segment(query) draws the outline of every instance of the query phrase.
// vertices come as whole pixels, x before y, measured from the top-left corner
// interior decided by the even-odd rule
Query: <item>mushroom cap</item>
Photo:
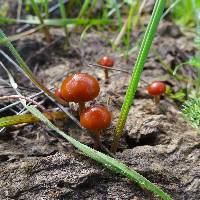
[[[105,56],[103,57],[99,60],[98,64],[103,65],[101,66],[112,67],[114,64],[114,60],[112,58]]]
[[[56,88],[54,95],[55,93],[55,96],[62,98],[61,89],[59,88],[57,90]]]
[[[149,86],[148,84],[147,90],[150,95],[155,96],[161,95],[165,93],[166,89],[166,87],[165,83],[164,83],[160,81],[156,81],[152,82]]]
[[[106,107],[102,106],[93,106],[86,109],[81,113],[80,118],[80,122],[82,126],[91,131],[98,131],[104,129],[105,129],[110,125],[112,118],[111,112],[108,111]]]
[[[69,102],[76,102],[76,103],[80,102],[84,102],[92,100],[96,97],[97,97],[100,91],[100,87],[98,81],[92,76],[86,73],[76,73],[76,74],[69,76],[62,82],[61,89],[61,94],[62,98]]]

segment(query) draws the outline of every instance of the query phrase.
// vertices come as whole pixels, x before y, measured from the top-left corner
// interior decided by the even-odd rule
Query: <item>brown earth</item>
[[[116,157],[155,183],[177,200],[196,200],[200,199],[200,139],[196,132],[185,122],[180,113],[178,104],[167,97],[162,97],[160,106],[156,107],[146,92],[147,84],[158,79],[163,81],[175,91],[186,87],[186,82],[176,79],[170,75],[169,70],[161,64],[154,52],[157,50],[163,61],[173,69],[178,63],[186,61],[195,51],[192,39],[183,35],[175,25],[166,22],[161,24],[152,49],[146,62],[134,104],[131,108],[119,149]],[[149,193],[135,184],[130,182],[125,178],[113,173],[87,158],[81,154],[62,138],[52,136],[52,131],[40,123],[15,129],[7,129],[0,137],[0,199],[84,199],[121,199],[125,200],[156,199]],[[114,133],[114,129],[128,84],[130,74],[114,71],[109,72],[110,84],[105,84],[103,70],[99,68],[86,67],[86,63],[95,63],[103,55],[112,56],[115,60],[115,67],[124,69],[130,72],[137,56],[137,51],[131,55],[128,64],[120,54],[113,50],[103,36],[107,34],[113,37],[112,33],[95,34],[91,31],[80,44],[78,35],[72,35],[70,39],[71,47],[66,53],[63,49],[63,36],[59,30],[51,30],[54,36],[54,42],[48,45],[44,42],[41,34],[35,34],[19,40],[16,45],[20,53],[37,76],[39,80],[49,87],[60,84],[59,78],[64,78],[64,74],[73,73],[79,71],[87,72],[97,77],[101,85],[101,93],[95,101],[88,104],[106,104],[113,113],[113,124],[102,136],[103,144],[109,147]],[[91,146],[93,142],[90,137],[82,134],[72,121],[67,120],[58,124],[70,135]],[[10,65],[3,60],[8,68],[15,73],[15,77],[19,85],[29,89],[34,86]],[[189,73],[193,78],[196,73],[187,67],[180,71],[184,76]],[[38,101],[44,99],[45,107],[56,107],[46,97],[39,97]],[[11,89],[0,89],[0,95],[15,94]],[[135,43],[140,34],[135,31],[132,43]],[[1,71],[1,77],[6,78],[6,74]],[[27,96],[34,92],[25,90]],[[6,115],[10,113],[2,113]]]

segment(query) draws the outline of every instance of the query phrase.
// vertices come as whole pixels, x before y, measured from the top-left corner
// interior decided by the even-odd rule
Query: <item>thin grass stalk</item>
[[[45,18],[48,19],[49,17],[49,0],[44,0],[44,8]]]
[[[17,14],[17,20],[19,20],[21,16],[22,6],[22,0],[18,0]]]
[[[59,1],[60,12],[62,19],[66,19],[67,17],[65,7],[64,0],[59,0]],[[64,48],[66,51],[68,49],[69,45],[68,35],[69,35],[67,27],[67,26],[68,25],[64,26],[65,37]]]
[[[30,0],[31,4],[36,16],[37,16],[40,21],[41,25],[44,25],[44,21],[39,9],[36,3],[35,4],[35,0]],[[43,29],[44,34],[47,42],[51,42],[52,40],[48,27],[44,26]]]
[[[81,9],[78,15],[78,18],[80,18],[84,15],[88,8],[91,1],[92,0],[85,0],[82,7],[81,8]]]
[[[127,26],[127,34],[125,40],[126,49],[125,58],[128,59],[128,53],[130,46],[130,40],[132,31],[133,21],[134,12],[139,6],[140,2],[137,1],[135,6],[134,3],[132,3],[130,9],[128,17]]]
[[[116,126],[114,138],[111,146],[111,150],[112,152],[116,152],[119,142],[121,135],[122,137],[124,127],[127,119],[130,108],[134,100],[134,98],[141,75],[141,74],[143,70],[144,64],[147,57],[155,34],[165,6],[165,0],[157,0],[155,4],[151,18],[146,30],[141,46],[141,48],[134,67],[130,83],[126,92],[125,98],[123,103],[118,121]]]
[[[30,124],[35,123],[41,121],[38,118],[31,114],[22,114],[18,115],[8,116],[0,118],[0,127],[7,127],[15,125],[27,123]],[[47,113],[42,113],[50,120],[62,120],[67,117],[66,116],[64,112],[51,112]]]
[[[112,0],[112,2],[113,2],[116,14],[118,23],[118,27],[119,31],[121,30],[122,26],[122,19],[119,7],[119,5],[116,0]]]
[[[88,12],[87,17],[90,17],[91,14],[96,5],[97,1],[98,0],[93,0],[91,4],[90,9],[89,7],[87,14]]]

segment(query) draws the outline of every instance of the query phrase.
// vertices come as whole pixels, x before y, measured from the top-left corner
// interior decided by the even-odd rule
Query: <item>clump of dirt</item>
[[[0,158],[1,162],[0,173],[1,179],[0,186],[0,199],[125,199],[152,199],[152,195],[125,178],[115,174],[81,155],[70,144],[59,137],[52,136],[52,131],[38,123],[13,130],[9,130],[0,136]],[[157,79],[163,81],[175,91],[186,87],[186,83],[171,76],[167,68],[162,65],[152,49],[146,62],[135,100],[131,108],[119,149],[116,157],[161,187],[175,199],[182,199],[195,200],[200,199],[200,139],[196,133],[183,119],[176,104],[165,96],[161,100],[160,105],[156,106],[146,92],[146,85]],[[121,55],[112,50],[107,42],[100,36],[90,32],[80,45],[77,35],[72,36],[71,43],[72,47],[69,52],[63,52],[63,37],[58,30],[52,32],[58,39],[47,48],[43,43],[40,34],[31,35],[17,43],[18,48],[27,55],[26,59],[39,79],[48,87],[61,85],[58,77],[79,71],[87,72],[97,77],[101,85],[101,91],[99,97],[93,102],[86,104],[90,105],[95,103],[107,105],[113,114],[113,125],[102,135],[102,141],[108,148],[112,140],[114,130],[130,77],[127,73],[110,71],[110,84],[105,84],[103,69],[87,67],[85,63],[96,63],[102,55],[109,55],[115,59],[115,67],[124,69],[130,72],[138,54],[131,55],[128,65]],[[194,54],[194,48],[192,41],[188,40],[178,30],[167,33],[160,30],[155,40],[153,48],[157,49],[165,63],[172,67],[176,64],[184,61]],[[81,132],[68,118],[65,122],[60,122],[59,126],[63,128],[69,134],[88,145],[92,146],[92,140]],[[31,54],[32,50],[20,44],[34,43],[39,45],[34,46],[35,57]],[[162,25],[168,30],[175,25],[169,23]],[[47,99],[44,104],[49,107],[55,106]],[[40,56],[45,61],[40,63]],[[184,40],[184,46],[180,45]],[[182,72],[186,74],[188,69]],[[10,94],[10,90],[5,91]]]

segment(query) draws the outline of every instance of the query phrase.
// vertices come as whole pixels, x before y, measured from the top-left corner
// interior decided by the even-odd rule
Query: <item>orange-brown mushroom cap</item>
[[[112,115],[111,114],[107,109],[106,107],[102,106],[94,106],[86,109],[81,113],[80,118],[80,122],[82,126],[91,131],[98,131],[104,129],[106,129],[110,124],[112,119]]]
[[[150,95],[155,96],[161,95],[165,93],[166,89],[166,87],[165,83],[164,83],[160,81],[156,81],[152,82],[149,86],[148,84],[147,90]]]
[[[55,96],[62,98],[61,91],[61,89],[59,88],[55,90]]]
[[[98,64],[103,65],[101,66],[112,67],[114,64],[114,60],[112,58],[105,56],[101,58],[98,62]]]
[[[100,91],[100,87],[98,81],[92,76],[86,73],[76,73],[76,74],[69,76],[62,82],[61,89],[61,94],[64,99],[69,102],[76,102],[76,103],[80,102],[84,102],[92,100],[96,97],[97,97]]]

